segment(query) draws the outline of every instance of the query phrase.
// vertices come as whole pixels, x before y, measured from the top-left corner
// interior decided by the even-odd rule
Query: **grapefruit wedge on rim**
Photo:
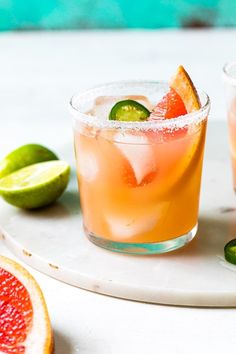
[[[52,331],[45,301],[42,293],[37,283],[27,270],[17,263],[5,257],[0,256],[0,354],[51,354],[53,351],[53,342]]]
[[[175,118],[185,114],[193,112],[199,110],[201,106],[198,94],[196,89],[190,77],[182,65],[180,65],[177,70],[175,74],[170,81],[170,89],[167,93],[156,106],[153,110],[148,120],[167,119]]]
[[[161,99],[153,110],[148,120],[152,120],[169,119],[174,118],[187,114],[187,111],[183,102],[183,101],[180,96],[176,93],[174,89],[170,88],[169,92]]]
[[[182,65],[180,65],[177,70],[176,74],[171,78],[170,82],[170,86],[181,98],[183,102],[186,109],[187,113],[191,113],[200,109],[201,105],[199,97],[196,89],[190,77]]]

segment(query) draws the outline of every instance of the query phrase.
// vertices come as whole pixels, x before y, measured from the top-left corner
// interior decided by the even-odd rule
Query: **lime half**
[[[13,172],[29,165],[35,164],[41,162],[53,160],[58,160],[58,158],[52,151],[41,145],[37,144],[28,144],[20,147],[16,149],[7,155],[0,163],[0,178],[1,178]]]
[[[63,192],[68,184],[70,172],[70,167],[66,162],[57,160],[58,161],[51,161],[34,164],[16,171],[0,180],[0,195],[9,203],[20,208],[31,209],[42,207],[50,204],[56,200]]]

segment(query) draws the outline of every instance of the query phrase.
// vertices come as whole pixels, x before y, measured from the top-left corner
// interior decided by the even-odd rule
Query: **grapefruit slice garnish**
[[[199,97],[196,89],[190,77],[182,65],[180,65],[177,70],[177,71],[170,81],[170,88],[174,90],[181,98],[183,102],[186,109],[187,113],[190,113],[199,110],[201,106]]]
[[[42,293],[38,285],[32,276],[19,264],[5,257],[0,256],[0,353],[13,354],[49,354],[53,352],[53,345],[52,332],[48,313],[45,301]]]
[[[187,111],[184,104],[182,99],[181,98],[174,90],[175,89],[170,88],[169,92],[166,94],[156,106],[152,112],[149,118],[149,120],[163,119],[168,119],[175,118],[179,116],[187,114]]]
[[[158,163],[153,150],[157,143],[167,142],[186,137],[188,132],[188,126],[185,125],[176,126],[171,129],[165,126],[161,130],[153,128],[135,137],[138,139],[134,139],[135,135],[121,134],[123,137],[127,137],[126,141],[120,142],[118,141],[114,143],[119,149],[125,159],[123,164],[124,178],[125,183],[129,186],[136,187],[145,186],[153,181],[159,173],[158,170]],[[200,103],[197,92],[189,76],[183,66],[179,66],[176,73],[170,81],[170,88],[166,95],[158,102],[149,117],[145,116],[145,120],[149,121],[170,119],[185,115],[199,109]],[[117,114],[116,107],[119,110],[121,104],[121,108],[125,108],[124,111],[129,111],[127,107],[127,101],[122,101],[113,107],[111,113],[114,108]],[[127,121],[133,121],[138,119],[131,119],[129,114]],[[131,136],[131,142],[129,139]]]
[[[170,89],[168,93],[157,104],[150,116],[148,120],[167,119],[175,118],[200,109],[201,105],[197,91],[190,77],[186,71],[183,66],[179,66],[175,75],[171,78],[170,83]]]

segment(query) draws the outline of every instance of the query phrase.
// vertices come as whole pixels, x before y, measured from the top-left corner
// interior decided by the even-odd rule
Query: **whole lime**
[[[41,162],[53,160],[58,160],[58,158],[52,151],[41,145],[37,144],[28,144],[20,147],[9,153],[0,163],[0,178],[1,178],[13,172],[29,165]]]

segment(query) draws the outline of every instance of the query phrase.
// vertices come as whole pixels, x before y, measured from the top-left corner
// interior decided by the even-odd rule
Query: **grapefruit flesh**
[[[25,269],[15,262],[4,257],[0,256],[0,353],[13,354],[47,354],[52,353],[53,345],[51,328],[45,302],[41,291],[35,280],[32,277]]]
[[[149,120],[163,119],[168,119],[175,118],[179,116],[187,114],[187,111],[184,104],[182,99],[181,98],[174,90],[175,89],[170,88],[169,92],[166,94],[156,106],[151,114],[149,118]]]
[[[0,345],[0,350],[6,353],[25,353],[25,348],[20,344],[24,342],[27,336],[27,332],[32,324],[33,310],[29,295],[25,288],[14,276],[2,268],[0,268],[0,297],[1,301],[0,308],[0,336],[1,340]]]

